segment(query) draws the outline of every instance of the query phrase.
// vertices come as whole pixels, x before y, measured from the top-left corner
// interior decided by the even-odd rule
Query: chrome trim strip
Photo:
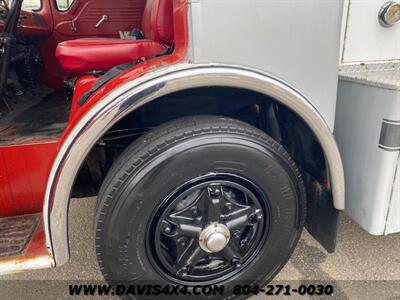
[[[381,122],[394,125],[400,125],[400,121],[390,120],[386,119],[382,119],[384,120]]]
[[[379,148],[389,151],[396,151],[400,150],[400,121],[391,120],[383,119],[382,124],[379,142]]]
[[[218,86],[241,87],[265,94],[276,99],[298,113],[312,129],[322,145],[329,165],[334,199],[334,204],[337,209],[344,209],[344,175],[341,157],[334,138],[329,128],[315,107],[297,90],[281,80],[261,71],[239,66],[216,64],[193,65],[189,64],[177,64],[148,74],[131,82],[126,83],[109,94],[92,108],[75,127],[61,147],[50,174],[45,197],[44,212],[45,229],[48,246],[53,252],[57,266],[66,263],[69,257],[67,219],[70,194],[75,177],[85,157],[96,142],[110,127],[129,113],[158,97],[177,91],[190,88],[209,86]],[[52,206],[52,210],[50,214],[50,206]]]
[[[400,146],[398,147],[390,147],[386,146],[378,145],[378,149],[379,147],[380,149],[392,152],[395,152],[400,151]]]

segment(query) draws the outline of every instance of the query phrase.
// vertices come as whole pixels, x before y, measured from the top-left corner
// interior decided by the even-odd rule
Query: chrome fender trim
[[[295,111],[311,128],[321,144],[329,167],[335,208],[342,210],[345,206],[345,189],[343,168],[341,157],[334,138],[328,126],[320,114],[310,101],[297,90],[280,79],[258,70],[237,66],[217,64],[206,64],[202,65],[188,64],[180,64],[157,70],[117,88],[102,99],[86,114],[69,135],[61,147],[51,171],[46,190],[44,206],[44,216],[46,237],[48,246],[52,251],[57,265],[61,265],[67,262],[69,258],[68,231],[68,212],[70,193],[77,173],[86,156],[97,141],[110,127],[132,111],[161,96],[185,89],[208,86],[223,86],[245,88],[270,96]]]

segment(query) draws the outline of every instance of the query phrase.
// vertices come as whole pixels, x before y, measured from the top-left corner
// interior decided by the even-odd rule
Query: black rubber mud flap
[[[334,208],[333,203],[333,196],[331,190],[326,190],[323,186],[308,175],[303,175],[306,182],[307,198],[307,207],[306,230],[330,253],[335,252],[336,247],[336,243],[339,211]]]

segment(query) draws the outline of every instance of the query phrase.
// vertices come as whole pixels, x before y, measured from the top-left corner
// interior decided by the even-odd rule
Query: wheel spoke
[[[227,246],[226,246],[222,252],[222,254],[225,258],[226,260],[230,261],[235,258],[237,259],[241,259],[242,257],[242,256],[238,247],[235,243],[235,242],[231,240]]]
[[[210,198],[209,195],[208,190],[203,190],[199,198],[198,204],[202,218],[202,224],[204,228],[207,223],[207,216],[209,209]]]
[[[214,222],[218,222],[221,216],[221,204],[223,196],[223,191],[221,186],[219,185],[214,185],[207,188],[209,201],[207,209],[207,220],[209,223]]]
[[[202,230],[203,229],[199,226],[188,224],[179,224],[179,233],[189,237],[198,238]]]
[[[189,268],[194,267],[199,261],[201,259],[205,256],[205,252],[196,244],[198,243],[194,243],[194,245],[189,246],[183,254],[179,257],[175,267],[178,272],[186,271],[187,272]]]
[[[168,219],[172,221],[171,223],[173,223],[179,227],[186,227],[183,225],[192,225],[198,223],[202,223],[203,219],[199,213],[199,206],[202,207],[204,202],[207,202],[204,200],[206,192],[205,194],[204,190],[203,192],[199,193],[196,198],[193,202],[193,204],[189,206],[184,208],[184,209],[169,215]],[[185,229],[182,230],[185,231]]]
[[[251,207],[244,207],[239,210],[228,215],[226,217],[228,221],[226,223],[227,227],[232,231],[240,229],[243,229],[244,226],[248,225],[248,219],[252,212],[252,211]]]

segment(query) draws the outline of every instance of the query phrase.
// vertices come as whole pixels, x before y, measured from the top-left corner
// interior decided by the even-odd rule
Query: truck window
[[[22,10],[40,10],[41,8],[41,0],[24,0],[23,4],[22,5]],[[9,6],[11,5],[13,0],[9,0],[7,1]]]
[[[60,11],[67,11],[72,5],[75,0],[56,0],[57,9]]]

